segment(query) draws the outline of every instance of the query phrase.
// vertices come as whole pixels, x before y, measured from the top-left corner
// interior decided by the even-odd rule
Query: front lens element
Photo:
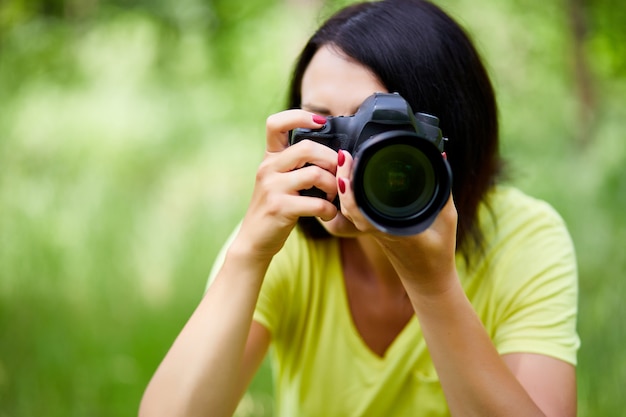
[[[402,219],[415,216],[429,205],[437,188],[436,175],[430,161],[424,153],[418,148],[404,144],[393,144],[382,148],[372,155],[365,167],[363,173],[363,186],[364,196],[371,208],[383,217],[393,219]]]

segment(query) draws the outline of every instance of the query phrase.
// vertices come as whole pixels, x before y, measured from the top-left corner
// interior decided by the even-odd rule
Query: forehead
[[[302,107],[308,109],[321,109],[332,115],[349,115],[354,113],[358,107],[367,97],[376,92],[387,92],[387,90],[370,69],[344,55],[339,50],[324,46],[318,50],[312,59],[303,75],[301,89]]]

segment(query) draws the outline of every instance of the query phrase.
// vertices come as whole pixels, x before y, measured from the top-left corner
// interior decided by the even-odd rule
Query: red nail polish
[[[321,125],[325,124],[327,121],[326,117],[318,115],[314,115],[312,116],[313,122],[314,122]]]
[[[341,194],[345,193],[346,186],[344,181],[343,178],[338,178],[338,188]]]
[[[339,150],[338,153],[338,161],[337,163],[339,167],[343,166],[343,165],[345,162],[345,155],[342,150]]]

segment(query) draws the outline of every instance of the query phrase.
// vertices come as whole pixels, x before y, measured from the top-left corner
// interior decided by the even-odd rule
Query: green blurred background
[[[0,416],[133,416],[149,378],[202,295],[213,257],[244,211],[264,146],[265,116],[282,109],[292,61],[308,35],[324,17],[346,2],[302,0],[1,0],[0,5]],[[440,4],[467,27],[485,57],[498,92],[501,111],[503,150],[511,162],[511,183],[553,204],[567,221],[579,253],[580,276],[579,415],[584,416],[620,416],[626,407],[622,385],[626,380],[626,312],[621,301],[626,294],[626,169],[626,5],[616,0],[438,0]],[[266,364],[239,408],[238,416],[271,416],[271,388]]]

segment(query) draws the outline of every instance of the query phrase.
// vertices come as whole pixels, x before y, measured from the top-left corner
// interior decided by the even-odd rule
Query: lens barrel
[[[410,235],[419,233],[429,227],[449,198],[452,180],[450,167],[435,144],[415,133],[404,131],[387,131],[372,137],[363,143],[356,152],[352,184],[357,204],[366,218],[382,231],[397,235]]]

